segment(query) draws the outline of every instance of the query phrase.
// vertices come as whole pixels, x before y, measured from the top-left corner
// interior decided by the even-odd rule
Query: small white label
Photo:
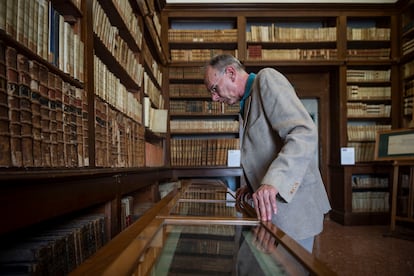
[[[341,149],[341,165],[354,165],[355,163],[355,149],[352,147],[344,147],[342,148]]]

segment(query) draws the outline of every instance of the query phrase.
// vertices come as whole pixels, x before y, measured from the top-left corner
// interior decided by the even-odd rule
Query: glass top
[[[216,225],[212,224],[198,225],[180,225],[166,224],[160,229],[159,233],[151,244],[158,249],[158,257],[149,275],[233,275],[252,275],[256,276],[265,275],[306,275],[307,271],[296,260],[282,245],[277,243],[262,226],[250,225]]]

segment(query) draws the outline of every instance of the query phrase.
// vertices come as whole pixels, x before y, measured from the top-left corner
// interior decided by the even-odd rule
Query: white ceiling
[[[196,3],[201,3],[199,4],[206,3],[302,3],[306,4],[313,3],[350,3],[355,4],[353,3],[376,4],[385,4],[394,3],[398,0],[166,0],[166,2],[170,4]]]

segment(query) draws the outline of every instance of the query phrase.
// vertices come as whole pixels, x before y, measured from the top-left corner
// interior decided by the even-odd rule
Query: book
[[[34,164],[33,159],[33,129],[32,120],[31,97],[31,93],[30,86],[31,78],[29,72],[29,59],[24,55],[19,53],[17,56],[17,67],[19,76],[18,81],[20,100],[20,114],[21,132],[21,136],[23,164],[24,167],[33,167]]]
[[[168,114],[168,110],[164,109],[159,109],[151,108],[150,113],[150,123],[149,127],[153,132],[160,133],[166,133],[167,131]]]
[[[7,90],[7,80],[6,57],[6,47],[4,43],[0,40],[0,167],[7,167],[11,166],[10,145],[10,132],[9,125],[10,121],[9,116],[8,95]]]
[[[10,145],[11,165],[15,167],[20,167],[23,165],[22,154],[21,134],[20,111],[20,98],[18,81],[17,60],[17,49],[10,47],[6,47],[6,58],[7,80],[8,81],[7,86],[8,104],[9,110],[10,132]]]

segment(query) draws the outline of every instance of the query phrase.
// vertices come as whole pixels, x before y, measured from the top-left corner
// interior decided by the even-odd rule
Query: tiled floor
[[[314,254],[334,271],[339,275],[348,275],[357,276],[362,275],[366,276],[375,275],[394,275],[399,276],[410,275],[414,275],[414,240],[408,240],[385,236],[383,235],[389,233],[389,226],[344,226],[328,219],[326,219],[323,233],[315,240]]]

